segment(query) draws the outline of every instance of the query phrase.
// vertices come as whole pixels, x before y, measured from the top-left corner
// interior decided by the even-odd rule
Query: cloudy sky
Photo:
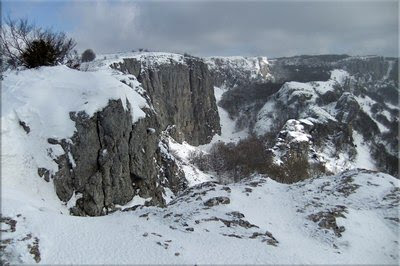
[[[166,1],[42,1],[35,0],[26,1],[2,1],[2,13],[15,18],[24,17],[42,26],[64,31],[76,39],[80,51],[90,47],[98,53],[121,52],[141,48],[158,51],[185,52],[200,56],[219,55],[244,55],[248,56],[263,55],[273,57],[306,54],[344,53],[354,55],[374,54],[388,56],[398,56],[398,23],[399,5],[397,0],[389,1],[347,1],[343,0],[329,1]]]

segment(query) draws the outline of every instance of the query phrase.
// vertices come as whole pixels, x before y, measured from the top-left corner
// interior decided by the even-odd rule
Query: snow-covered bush
[[[81,58],[76,50],[74,50],[69,54],[68,59],[66,63],[67,66],[74,69],[80,69],[81,65]]]
[[[72,51],[76,44],[74,40],[68,37],[62,32],[54,32],[49,29],[44,29],[28,22],[26,19],[14,20],[10,18],[7,18],[1,28],[0,40],[1,50],[6,67],[15,68],[19,66],[24,66],[28,68],[34,68],[40,66],[50,66],[59,64],[64,62]]]
[[[81,58],[82,62],[88,62],[93,61],[96,57],[96,56],[93,50],[92,49],[88,49],[86,50],[82,53]]]

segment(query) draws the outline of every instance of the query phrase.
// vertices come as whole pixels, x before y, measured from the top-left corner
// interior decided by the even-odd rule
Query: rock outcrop
[[[155,66],[148,61],[131,58],[123,59],[123,62],[113,64],[112,67],[121,71],[126,74],[134,74],[149,96],[159,119],[161,128],[164,130],[168,127],[175,127],[170,134],[178,141],[186,141],[193,145],[199,145],[208,143],[214,135],[220,133],[220,126],[218,113],[213,88],[213,80],[207,66],[202,59],[191,57],[182,57],[182,61],[172,61]]]
[[[71,113],[71,119],[75,122],[77,130],[70,142],[64,141],[48,140],[54,144],[61,144],[66,154],[58,158],[59,170],[54,177],[54,182],[57,194],[61,200],[67,201],[75,194],[83,194],[73,209],[74,214],[85,214],[93,216],[101,215],[113,210],[115,204],[124,205],[136,195],[146,198],[151,198],[151,203],[162,206],[165,204],[162,194],[165,186],[172,184],[171,189],[177,192],[177,186],[186,186],[181,172],[174,164],[174,160],[169,160],[162,155],[162,151],[159,146],[161,140],[158,119],[150,109],[146,110],[147,117],[132,125],[130,112],[125,111],[120,101],[110,101],[108,106],[90,118],[84,113]],[[170,165],[168,175],[164,170],[165,164]],[[148,129],[158,129],[153,131]]]
[[[50,144],[61,145],[65,153],[56,159],[59,169],[53,176],[56,192],[61,200],[67,202],[75,195],[77,199],[76,204],[71,210],[72,214],[96,216],[106,214],[114,210],[116,205],[124,205],[137,195],[143,198],[152,198],[147,204],[165,206],[163,195],[165,187],[176,193],[184,189],[188,185],[183,172],[169,153],[168,142],[163,139],[169,135],[179,141],[186,141],[194,145],[207,144],[215,134],[220,133],[220,127],[212,81],[207,65],[200,59],[189,57],[182,57],[182,61],[172,60],[158,64],[157,59],[153,61],[135,58],[127,58],[119,63],[113,63],[111,67],[123,73],[120,80],[128,85],[135,80],[134,75],[141,84],[140,93],[148,102],[148,108],[142,109],[147,115],[133,124],[130,110],[125,110],[121,100],[113,100],[102,110],[90,117],[84,112],[70,113],[70,118],[75,122],[76,132],[70,140],[49,139]],[[46,169],[40,169],[40,175],[49,180],[49,174]]]

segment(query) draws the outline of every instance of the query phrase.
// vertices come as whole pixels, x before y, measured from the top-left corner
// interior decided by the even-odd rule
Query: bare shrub
[[[28,68],[32,68],[40,66],[51,66],[64,62],[75,46],[76,44],[74,40],[68,37],[62,32],[54,32],[49,29],[44,29],[28,22],[26,19],[14,20],[8,17],[5,20],[2,26],[0,36],[1,52],[3,56],[3,60],[8,64],[7,67],[15,68],[19,66],[24,66]]]
[[[255,172],[263,174],[270,172],[269,169],[272,164],[272,156],[265,147],[265,145],[258,137],[250,137],[236,144],[232,143],[224,144],[223,142],[214,144],[210,150],[209,154],[199,153],[194,153],[190,154],[190,161],[199,167],[200,170],[211,171],[215,172],[218,176],[227,178],[234,182],[237,182]]]
[[[308,159],[304,156],[296,156],[293,154],[289,153],[289,155],[284,162],[281,167],[281,171],[278,171],[279,175],[274,177],[280,182],[287,183],[293,183],[298,181],[303,180],[309,177],[308,168],[309,170],[309,164]]]
[[[82,62],[89,62],[93,61],[96,57],[96,56],[93,50],[92,49],[88,49],[86,50],[82,53],[81,58]]]
[[[200,151],[199,152],[193,151],[191,151],[188,156],[188,158],[189,162],[195,165],[202,171],[209,171],[212,169],[210,163],[210,159],[208,155]]]
[[[273,155],[271,151],[266,148],[265,136],[261,138],[253,136],[240,141],[236,144],[232,143],[217,143],[213,145],[208,154],[201,152],[192,152],[189,156],[190,162],[198,166],[201,171],[211,171],[216,173],[222,183],[232,182],[238,182],[254,173],[264,174],[279,182],[286,183],[291,183],[306,179],[310,176],[309,173],[310,166],[308,160],[305,156],[289,153],[286,157],[281,165],[273,164]]]

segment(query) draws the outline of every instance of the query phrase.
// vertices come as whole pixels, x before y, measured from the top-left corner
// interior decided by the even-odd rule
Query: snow
[[[354,143],[356,146],[357,154],[355,162],[355,167],[360,168],[362,168],[372,170],[376,170],[375,164],[373,159],[372,158],[370,153],[370,149],[367,144],[363,141],[363,138],[361,134],[356,131],[353,131],[353,135]]]
[[[350,75],[345,70],[335,69],[331,71],[331,75],[329,80],[327,81],[323,81],[313,82],[311,83],[315,85],[315,90],[320,94],[324,94],[329,91],[333,91],[336,84],[341,85],[345,82],[345,80],[350,78]]]
[[[227,89],[218,87],[214,87],[214,92],[217,104],[218,112],[220,119],[221,133],[219,136],[218,134],[214,135],[212,139],[209,144],[201,145],[199,148],[203,150],[208,151],[214,143],[221,142],[227,143],[232,142],[237,143],[239,140],[244,139],[248,136],[248,131],[247,129],[239,131],[236,128],[236,120],[231,119],[228,112],[218,105],[222,97],[223,93],[227,91]]]
[[[170,137],[168,144],[172,153],[177,157],[176,161],[183,171],[184,171],[186,180],[188,181],[188,185],[193,186],[205,182],[214,180],[216,178],[212,175],[204,172],[200,170],[194,165],[190,163],[190,155],[200,152],[204,152],[200,147],[196,147],[189,144],[185,141],[181,144],[177,142]]]
[[[253,79],[257,79],[259,78],[267,80],[272,78],[271,74],[268,71],[269,63],[267,57],[254,57],[232,56],[227,57],[218,56],[208,57],[204,58],[204,60],[207,64],[210,70],[214,71],[218,71],[221,69],[233,69],[239,72],[248,74],[249,78]]]
[[[300,121],[293,119],[289,119],[286,123],[283,128],[284,129],[283,131],[288,133],[288,135],[290,142],[309,142],[311,139],[311,135],[305,133],[304,127],[301,123]],[[310,121],[306,119],[302,119],[302,121],[308,121],[304,124],[309,124],[314,125]]]
[[[76,206],[76,201],[84,196],[82,195],[84,194],[75,192],[70,199],[66,204],[66,206],[68,209],[73,207]]]
[[[314,89],[311,83],[304,83],[292,81],[290,82],[286,82],[279,91],[279,97],[281,101],[288,103],[290,103],[293,98],[296,97],[304,97],[306,100],[311,102],[315,102],[316,96]]]
[[[68,152],[68,157],[70,164],[71,162],[72,168],[75,168],[76,166],[76,164],[74,159],[71,153],[72,152]]]
[[[165,53],[129,53],[108,55],[86,65],[88,72],[81,72],[61,66],[5,73],[2,90],[1,166],[1,217],[9,217],[16,220],[16,232],[2,222],[1,244],[11,240],[1,252],[13,264],[35,264],[29,247],[37,237],[42,264],[295,264],[396,264],[399,260],[399,226],[393,219],[398,219],[399,180],[386,174],[360,170],[349,171],[332,176],[323,176],[288,185],[279,183],[267,177],[256,175],[239,183],[224,186],[208,182],[217,179],[213,174],[203,172],[189,162],[191,153],[208,151],[212,144],[219,141],[236,142],[248,135],[247,131],[235,132],[235,122],[222,107],[218,108],[221,121],[221,135],[215,135],[211,144],[196,147],[167,138],[167,143],[159,142],[161,152],[182,167],[191,188],[176,195],[169,188],[164,188],[163,196],[167,204],[165,208],[143,206],[151,199],[136,196],[124,206],[115,206],[121,210],[103,217],[75,217],[69,215],[69,210],[83,195],[76,192],[65,205],[57,198],[52,181],[46,182],[38,176],[37,167],[44,167],[54,172],[58,169],[53,159],[64,152],[59,145],[51,145],[46,141],[49,137],[57,139],[70,138],[76,129],[68,113],[83,111],[90,116],[105,107],[110,99],[121,100],[127,111],[129,102],[133,123],[145,116],[141,108],[148,107],[142,88],[134,76],[126,75],[111,69],[108,65],[129,57],[138,58],[150,67],[168,63],[184,63],[181,55]],[[367,145],[359,132],[353,131],[354,142],[357,146],[357,154],[354,164],[344,153],[334,157],[333,147],[326,146],[318,155],[327,161],[327,168],[335,173],[348,167],[355,167],[376,170]],[[292,141],[311,141],[305,129],[324,119],[333,119],[331,106],[313,106],[298,120],[287,120],[286,129]],[[331,74],[331,80],[316,87],[313,83],[286,83],[281,97],[305,96],[312,103],[318,93],[327,92],[335,82],[345,82],[347,72],[335,70]],[[346,227],[340,238],[330,230],[321,228],[307,217],[339,206],[346,206],[345,218],[336,217],[337,225]],[[271,130],[277,100],[271,97],[258,114],[257,133]],[[253,74],[262,74],[268,64],[266,58],[256,59],[231,58],[226,60],[239,66],[253,69]],[[257,226],[246,228],[236,225],[227,226],[221,221],[209,219],[213,217],[232,220],[232,210],[244,214],[243,220]],[[264,233],[269,231],[279,242],[273,247],[259,238],[250,238],[255,233]],[[205,208],[204,202],[216,196],[229,197],[230,203]],[[218,102],[226,89],[215,87],[215,95]],[[369,99],[358,99],[368,112]],[[22,120],[30,129],[29,134],[18,124]],[[76,162],[69,151],[68,158],[73,168]],[[127,209],[140,204],[134,212]],[[349,195],[342,194],[350,189]]]
[[[277,117],[277,113],[275,107],[275,102],[271,100],[269,102],[268,100],[260,110],[257,116],[257,121],[254,127],[254,131],[255,131],[257,135],[262,135],[267,132],[269,132],[273,130],[273,124],[275,119],[276,121]]]
[[[328,143],[321,151],[317,152],[319,158],[320,157],[321,158],[324,163],[325,161],[325,167],[328,172],[335,174],[337,174],[345,170],[351,169],[355,167],[353,163],[350,159],[347,153],[337,153],[335,148],[332,143]]]
[[[307,116],[311,116],[315,119],[317,119],[321,124],[321,122],[324,123],[331,121],[336,121],[336,119],[329,111],[330,109],[317,106],[310,106],[307,113]]]
[[[164,187],[164,192],[163,197],[166,202],[167,205],[172,200],[175,198],[175,195],[167,186],[165,189]]]
[[[273,124],[276,119],[277,121],[277,115],[276,106],[283,104],[290,104],[293,102],[299,102],[303,105],[306,104],[308,105],[303,114],[301,114],[299,118],[303,118],[311,116],[317,119],[321,122],[328,122],[329,120],[336,121],[335,116],[334,118],[335,112],[334,106],[330,105],[322,106],[317,106],[316,101],[319,94],[324,94],[329,91],[333,91],[336,84],[342,84],[350,77],[348,73],[343,70],[336,69],[331,71],[331,75],[329,81],[307,82],[308,83],[296,82],[286,82],[279,91],[269,98],[259,112],[257,116],[257,121],[254,127],[255,132],[258,136],[273,131]]]
[[[389,130],[387,127],[375,119],[372,111],[371,110],[372,107],[375,103],[374,99],[373,101],[369,96],[360,97],[362,96],[358,96],[356,97],[355,97],[361,108],[365,113],[369,115],[369,116],[377,125],[381,133],[386,132]]]
[[[399,106],[391,104],[392,103],[386,102],[385,101],[385,105],[386,105],[391,109],[395,109],[396,110],[400,109]]]
[[[38,177],[38,168],[48,168],[52,174],[58,170],[58,166],[53,160],[64,152],[60,145],[53,145],[48,143],[48,138],[59,139],[69,139],[75,133],[75,124],[70,118],[70,112],[84,112],[90,116],[105,107],[110,99],[121,100],[124,107],[127,111],[129,102],[132,116],[132,124],[146,115],[140,108],[146,107],[147,103],[134,89],[122,83],[114,77],[103,72],[84,72],[71,69],[64,66],[55,66],[19,71],[7,71],[2,82],[1,117],[1,140],[2,144],[1,155],[1,166],[2,196],[13,198],[17,201],[21,201],[26,196],[33,204],[41,205],[41,201],[51,202],[51,208],[68,212],[56,195],[52,182],[48,183]],[[21,120],[30,128],[29,134],[19,125]],[[73,167],[75,163],[71,154],[67,155]],[[18,196],[17,191],[24,196]]]
[[[151,200],[151,198],[143,198],[138,195],[136,195],[132,198],[133,199],[124,205],[116,205],[117,208],[121,208],[121,210],[122,210],[138,205],[144,205],[146,202]]]
[[[390,74],[392,70],[394,65],[395,65],[395,61],[388,61],[388,67],[387,71],[384,76],[383,79],[387,80],[388,79]]]
[[[398,187],[398,180],[388,175],[374,173],[348,172],[347,174],[308,180],[291,185],[281,184],[268,178],[254,177],[238,184],[230,185],[230,194],[223,190],[221,185],[215,185],[214,190],[198,187],[188,194],[171,201],[166,208],[146,207],[127,212],[118,212],[102,217],[74,217],[43,208],[39,209],[32,207],[30,202],[16,204],[3,197],[2,213],[7,215],[22,213],[23,217],[17,218],[16,232],[3,234],[2,238],[21,238],[30,232],[38,238],[42,264],[233,264],[348,264],[374,263],[379,264],[392,264],[398,261],[398,226],[383,217],[392,217],[397,212],[395,208],[386,207],[383,199],[393,188]],[[336,237],[331,231],[319,228],[317,223],[310,221],[306,216],[331,208],[337,205],[347,206],[346,218],[337,218],[338,225],[346,227],[342,237]],[[218,221],[204,221],[212,217],[232,219],[227,213],[237,211],[244,214],[243,219],[257,226],[249,229],[238,226],[226,226]],[[345,176],[351,176],[354,184],[361,185],[354,193],[347,197],[343,197],[337,186]],[[13,263],[34,263],[23,242],[17,242],[11,246],[17,254],[22,254]],[[220,205],[204,210],[203,202],[213,197],[222,195],[227,196],[232,200],[226,205]],[[254,232],[270,232],[278,242],[276,246],[269,245],[257,238],[249,238]],[[204,195],[200,201],[194,199],[193,195],[204,191]],[[245,192],[245,188],[249,188],[250,182],[257,182],[250,192]],[[225,236],[229,234],[240,235],[241,239]],[[184,229],[192,227],[193,233]],[[381,212],[376,206],[382,206]],[[10,246],[4,252],[10,252]]]
[[[91,71],[96,71],[99,69],[107,69],[111,64],[118,63],[122,63],[124,59],[135,59],[142,63],[142,67],[157,67],[164,64],[169,64],[173,63],[180,64],[185,64],[184,56],[180,54],[161,52],[127,52],[123,53],[119,53],[103,54],[98,55],[96,59],[92,62],[86,63],[81,67]]]

